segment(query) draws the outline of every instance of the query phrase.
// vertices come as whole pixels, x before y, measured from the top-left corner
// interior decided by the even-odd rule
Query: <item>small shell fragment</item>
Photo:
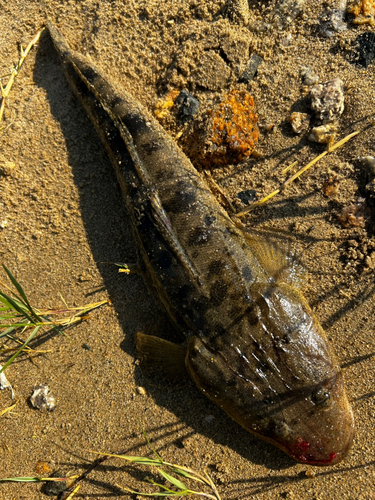
[[[323,125],[329,123],[337,121],[340,117],[344,110],[344,101],[343,82],[339,77],[324,83],[319,83],[312,88],[310,93],[311,103],[311,109],[315,112],[317,120],[320,120]]]
[[[297,112],[293,112],[289,117],[289,122],[290,122],[294,132],[297,134],[299,134],[308,128],[310,124],[311,115],[310,115],[306,113]]]
[[[312,86],[318,83],[319,79],[317,75],[313,72],[311,68],[307,66],[303,66],[300,71],[300,73],[302,80],[303,84],[307,86]]]
[[[349,205],[343,208],[339,216],[339,220],[342,225],[346,228],[353,227],[364,227],[365,225],[367,212],[366,201],[364,198],[359,197],[356,202]]]
[[[55,410],[56,406],[55,400],[54,396],[50,393],[50,389],[48,385],[38,385],[33,388],[33,393],[30,398],[30,401],[33,406],[41,411],[46,410],[51,411]]]
[[[11,385],[7,379],[3,371],[0,374],[0,390],[7,389],[9,389],[11,392],[12,399],[14,399],[14,393],[13,389]],[[0,370],[2,369],[2,365],[0,365]]]
[[[329,124],[319,126],[312,129],[310,134],[308,138],[310,141],[325,144],[329,143],[336,132],[338,127],[334,124],[328,123]]]

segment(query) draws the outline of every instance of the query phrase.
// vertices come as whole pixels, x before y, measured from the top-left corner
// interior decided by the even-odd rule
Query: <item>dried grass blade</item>
[[[0,417],[13,410],[18,403],[18,400],[17,402],[10,406],[2,410],[0,410]]]

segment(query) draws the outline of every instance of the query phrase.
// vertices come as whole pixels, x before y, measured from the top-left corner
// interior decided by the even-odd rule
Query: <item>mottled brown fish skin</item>
[[[60,32],[49,22],[49,30],[71,85],[87,111],[106,147],[116,171],[130,215],[141,259],[149,282],[177,327],[188,340],[186,363],[189,373],[203,392],[246,429],[278,446],[298,461],[315,465],[332,465],[343,459],[350,449],[354,432],[353,415],[344,390],[341,372],[322,329],[299,290],[298,267],[289,253],[239,229],[211,193],[206,184],[187,158],[156,121],[127,93],[118,91],[100,75],[99,71],[82,56],[70,50]]]

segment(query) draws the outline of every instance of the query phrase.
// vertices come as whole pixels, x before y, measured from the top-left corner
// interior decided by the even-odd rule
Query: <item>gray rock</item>
[[[197,99],[186,90],[182,90],[176,99],[175,104],[178,108],[178,114],[181,121],[186,122],[190,120],[198,111],[200,103]]]
[[[335,33],[339,33],[346,30],[347,26],[344,21],[344,17],[345,11],[340,9],[334,9],[328,11],[320,18],[320,22],[319,29],[320,34],[328,38],[332,37]]]
[[[259,55],[255,54],[253,54],[250,59],[246,69],[244,70],[239,79],[239,82],[249,83],[248,82],[253,80],[256,74],[257,70],[259,66],[263,61],[263,60]]]

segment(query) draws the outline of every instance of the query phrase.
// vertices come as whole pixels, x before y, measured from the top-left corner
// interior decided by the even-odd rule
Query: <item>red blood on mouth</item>
[[[303,440],[302,436],[297,439],[297,448],[302,451],[306,451],[310,449],[310,443],[307,441]]]

